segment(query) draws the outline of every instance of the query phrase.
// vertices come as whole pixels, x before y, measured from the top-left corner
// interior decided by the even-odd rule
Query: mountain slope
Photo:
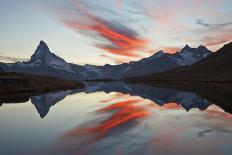
[[[136,62],[124,63],[125,64],[115,65],[108,65],[97,67],[99,66],[91,66],[92,70],[95,69],[95,73],[99,75],[98,78],[117,79],[119,79],[129,77],[143,76],[146,75],[153,73],[157,73],[161,72],[182,66],[189,65],[194,63],[204,58],[212,53],[212,52],[207,49],[206,47],[202,46],[200,46],[196,48],[192,48],[187,45],[181,50],[181,51],[174,54],[169,54],[162,51],[160,51],[151,56],[147,58],[144,58]],[[94,80],[97,77],[91,76],[95,78],[93,78]]]
[[[160,73],[156,74],[153,74],[139,78],[132,78],[128,80],[141,81],[191,81],[212,82],[232,82],[232,42],[230,43],[225,45],[220,49],[216,52],[198,62],[194,64],[189,66],[179,67],[175,69]]]
[[[79,80],[81,79],[72,68],[70,64],[68,63],[63,59],[55,55],[54,53],[50,52],[50,51],[47,45],[44,41],[40,41],[40,43],[37,47],[36,51],[35,52],[31,57],[31,59],[27,62],[20,62],[4,64],[2,62],[1,66],[5,72],[11,72],[26,73],[30,74],[41,75],[57,77],[65,79],[74,80]]]
[[[187,45],[181,50],[181,51],[174,54],[170,54],[169,56],[180,66],[190,65],[206,57],[212,53],[212,52],[207,49],[206,47],[202,46],[200,46],[196,48],[192,48]]]
[[[65,70],[63,71],[74,73],[71,66],[63,59],[57,56],[53,53],[51,53],[47,45],[44,41],[40,41],[40,43],[35,52],[31,57],[30,61],[26,64],[37,65],[41,65],[62,70]]]
[[[200,46],[197,48],[191,48],[186,45],[181,51],[174,54],[168,54],[160,51],[149,57],[140,60],[135,62],[126,63],[118,65],[107,65],[101,66],[87,65],[83,66],[66,62],[65,60],[51,52],[47,45],[44,41],[40,41],[34,54],[33,54],[28,62],[4,63],[0,63],[0,67],[7,72],[14,72],[32,74],[50,76],[71,80],[84,80],[107,79],[120,79],[128,77],[140,76],[144,76],[149,74],[162,72],[168,70],[182,66],[189,65],[194,63],[211,54],[209,50],[202,46]]]

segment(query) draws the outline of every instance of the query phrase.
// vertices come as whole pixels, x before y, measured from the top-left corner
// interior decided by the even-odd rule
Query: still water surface
[[[0,108],[0,122],[1,126],[0,139],[0,155],[7,155],[88,155],[168,155],[175,155],[184,154],[193,155],[197,154],[214,155],[231,155],[232,149],[232,115],[226,112],[215,103],[212,103],[205,99],[193,93],[164,88],[150,87],[142,85],[129,85],[121,83],[99,83],[95,84],[90,84],[83,90],[72,90],[50,93],[31,97],[29,102],[23,103],[13,103],[3,104]]]

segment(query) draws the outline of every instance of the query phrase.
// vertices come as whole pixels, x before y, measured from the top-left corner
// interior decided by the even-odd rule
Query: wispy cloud
[[[171,5],[169,0],[132,0],[134,1],[116,0],[111,1],[103,0],[96,1],[86,0],[69,0],[67,1],[62,1],[62,7],[56,10],[57,16],[59,16],[60,22],[68,28],[72,29],[85,36],[92,38],[90,45],[102,50],[97,50],[98,54],[106,60],[106,63],[120,63],[132,61],[148,56],[160,50],[163,50],[169,53],[174,53],[186,44],[193,46],[198,46],[201,44],[209,47],[210,50],[216,51],[223,44],[232,40],[231,28],[231,12],[221,9],[224,0],[207,0],[203,1],[199,0],[191,0],[185,1],[173,0]],[[146,52],[152,49],[156,49],[156,51]],[[93,51],[87,51],[91,53]]]
[[[8,56],[0,55],[0,61],[7,62],[13,62],[22,61],[26,61],[29,59],[21,58],[12,57]]]
[[[201,19],[197,19],[196,22],[197,24],[203,26],[211,28],[218,28],[226,26],[228,26],[232,25],[232,22],[220,23],[212,24],[208,23]]]
[[[157,41],[159,47],[153,47],[166,50],[168,52],[173,53],[177,49],[185,44],[189,44],[193,46],[198,46],[201,44],[211,47],[212,50],[217,50],[221,45],[226,43],[232,40],[231,32],[231,12],[227,12],[218,8],[225,2],[221,0],[208,0],[204,1],[196,0],[183,1],[173,0],[171,6],[169,1],[164,0],[164,1],[157,0],[155,1],[147,0],[143,2],[143,12],[153,20],[155,25],[152,31],[156,37],[153,40]],[[209,23],[202,19],[206,19],[211,22]],[[158,41],[157,38],[162,38]],[[198,27],[195,26],[198,25]]]
[[[99,55],[102,57],[108,59],[112,61],[116,64],[121,64],[127,62],[133,61],[134,60],[130,57],[122,56],[117,56],[103,55]],[[135,59],[136,61],[136,58]]]
[[[106,19],[93,13],[92,10],[83,3],[73,0],[71,0],[68,7],[64,8],[66,12],[61,20],[66,26],[93,38],[99,41],[94,46],[108,52],[109,53],[115,55],[130,57],[141,57],[138,51],[145,48],[147,43],[146,39],[142,38],[137,32],[128,26],[121,23],[117,21],[109,20],[111,19]]]

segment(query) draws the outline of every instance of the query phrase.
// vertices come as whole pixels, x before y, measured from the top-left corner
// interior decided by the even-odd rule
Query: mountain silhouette
[[[179,52],[174,54],[170,54],[160,51],[149,57],[140,60],[135,62],[124,63],[119,65],[106,65],[102,66],[88,65],[83,66],[66,62],[65,60],[50,51],[47,45],[44,41],[40,41],[35,52],[31,57],[29,61],[25,62],[7,63],[0,63],[0,67],[7,72],[15,72],[42,75],[52,76],[72,80],[80,80],[103,79],[109,78],[112,79],[121,79],[126,77],[141,76],[147,75],[153,73],[157,73],[161,72],[182,66],[189,65],[194,63],[204,58],[212,53],[206,47],[200,46],[196,48],[192,48],[187,45]]]
[[[193,93],[189,92],[181,91],[173,89],[167,88],[154,87],[146,85],[140,84],[130,84],[122,82],[109,82],[105,83],[101,82],[103,83],[89,83],[86,85],[85,92],[87,93],[98,92],[103,91],[107,93],[114,92],[119,92],[125,94],[129,94],[132,96],[139,96],[145,99],[148,99],[161,106],[168,103],[175,103],[179,104],[187,111],[188,111],[193,108],[197,108],[201,110],[203,110],[208,109],[206,108],[212,104],[212,103],[201,97]]]
[[[56,104],[62,100],[71,93],[71,90],[68,90],[66,91],[52,92],[50,93],[34,96],[30,98],[32,103],[36,108],[38,112],[39,113],[41,118],[43,118],[48,114],[50,107]]]
[[[214,82],[227,82],[231,83],[232,81],[232,42],[230,42],[222,47],[221,49],[198,62],[192,65],[181,67],[180,67],[160,73],[152,74],[145,76],[136,78],[132,78],[128,80],[138,81],[136,82],[143,81],[183,81]]]

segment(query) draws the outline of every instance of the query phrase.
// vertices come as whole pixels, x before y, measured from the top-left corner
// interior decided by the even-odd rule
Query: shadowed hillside
[[[0,102],[3,97],[5,102],[6,100],[4,99],[8,98],[10,103],[10,101],[14,101],[15,98],[20,99],[20,96],[27,94],[29,96],[46,92],[58,90],[72,89],[77,88],[84,87],[84,84],[80,82],[74,81],[65,80],[57,78],[42,76],[38,76],[25,74],[13,73],[8,73],[1,71],[0,72]],[[26,100],[23,96],[22,101]]]
[[[232,41],[231,43],[224,45],[221,49],[198,62],[194,64],[189,66],[179,67],[175,69],[167,71],[160,73],[147,75],[147,76],[132,78],[128,79],[128,81],[140,82],[142,81],[151,83],[156,81],[157,82],[163,82],[161,81],[170,82],[175,82],[179,81],[186,82],[190,81],[193,82],[212,82],[219,83],[223,82],[230,83],[232,82]]]

